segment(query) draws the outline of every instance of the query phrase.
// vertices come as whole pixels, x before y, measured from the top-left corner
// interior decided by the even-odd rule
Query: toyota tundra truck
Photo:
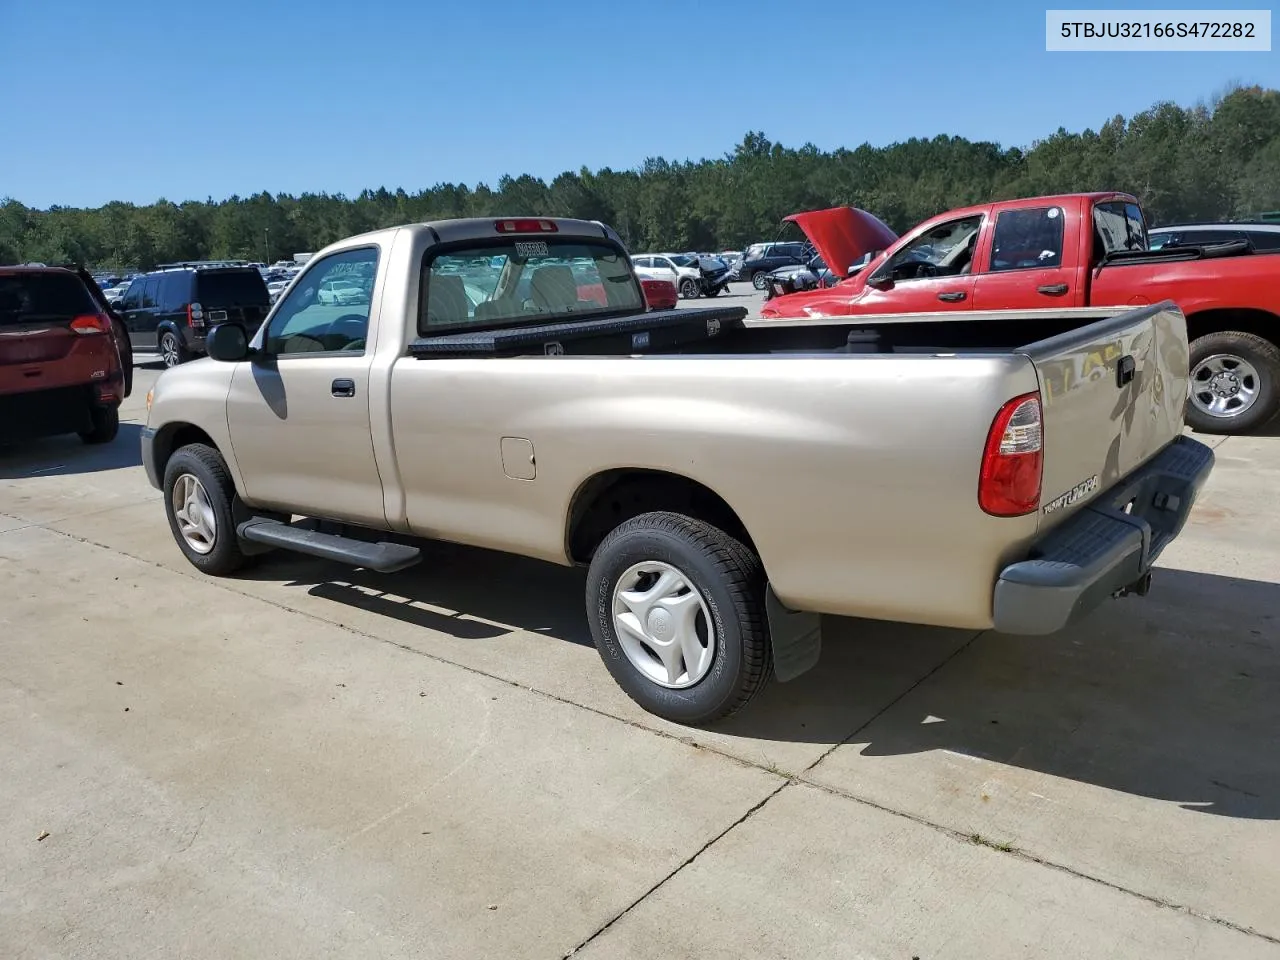
[[[1186,421],[1199,432],[1238,434],[1259,428],[1280,413],[1280,256],[1256,254],[1249,241],[1149,248],[1145,216],[1134,196],[1111,192],[1011,200],[953,210],[926,221],[899,238],[872,214],[845,206],[786,217],[805,232],[836,276],[845,277],[859,258],[871,253],[872,262],[832,288],[773,298],[761,311],[764,318],[859,317],[882,323],[929,314],[963,318],[1059,316],[1065,308],[1092,317],[1171,299],[1186,316],[1190,340],[1191,385]]]
[[[816,664],[824,613],[1034,635],[1053,634],[1113,595],[1146,593],[1155,559],[1181,529],[1214,462],[1210,448],[1182,434],[1189,361],[1184,317],[1172,303],[1145,305],[1102,319],[1040,315],[1034,325],[1006,317],[879,325],[860,320],[749,321],[741,308],[650,311],[619,236],[601,223],[563,219],[472,219],[400,226],[343,240],[314,255],[253,336],[231,323],[210,330],[207,358],[163,372],[150,395],[141,455],[178,547],[197,570],[223,577],[270,549],[290,550],[390,573],[418,562],[420,538],[452,541],[587,568],[586,614],[599,654],[616,681],[645,709],[678,723],[705,724],[740,709],[772,675],[787,681]],[[324,284],[356,274],[374,278],[366,300],[349,304],[325,303]]]

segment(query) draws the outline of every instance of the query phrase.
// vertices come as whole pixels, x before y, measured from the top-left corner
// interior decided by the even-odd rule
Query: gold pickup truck
[[[821,646],[820,613],[1032,634],[1053,633],[1112,595],[1146,592],[1153,560],[1179,532],[1213,463],[1209,448],[1183,435],[1189,359],[1184,317],[1168,303],[1111,315],[917,317],[878,325],[873,318],[751,321],[740,308],[649,311],[619,236],[601,223],[558,219],[485,219],[407,225],[346,239],[316,254],[280,298],[254,337],[229,324],[209,331],[207,358],[162,373],[149,399],[141,453],[180,549],[198,570],[226,576],[263,551],[289,549],[389,573],[419,560],[415,537],[448,540],[588,568],[587,617],[602,659],[619,684],[647,710],[680,723],[707,723],[741,708],[772,674],[785,681],[814,666]]]

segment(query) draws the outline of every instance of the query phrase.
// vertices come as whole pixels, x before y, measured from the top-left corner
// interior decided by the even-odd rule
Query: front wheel
[[[767,274],[763,271],[759,271],[752,274],[751,279],[752,284],[755,289],[761,291],[765,290],[768,285]]]
[[[175,332],[168,330],[161,335],[159,343],[159,351],[165,366],[171,368],[179,365],[189,359],[188,353]]]
[[[698,297],[698,284],[693,279],[683,279],[678,290],[682,299],[694,299]]]
[[[709,298],[713,298],[718,296],[724,288],[720,286],[710,285],[705,292],[705,296]]]
[[[175,540],[190,563],[202,572],[216,576],[230,574],[244,565],[248,559],[241,549],[234,522],[234,506],[237,495],[224,460],[216,449],[202,444],[192,444],[182,448],[173,455],[166,466],[163,485],[166,514]]]
[[[1199,337],[1190,344],[1190,386],[1185,420],[1196,431],[1205,433],[1236,434],[1246,433],[1264,425],[1280,411],[1280,348],[1271,342],[1252,334],[1235,331],[1224,331]]]
[[[771,671],[771,650],[764,599],[765,577],[758,557],[742,543],[703,521],[668,512],[648,512],[623,523],[606,537],[592,558],[587,577],[587,605],[593,639],[606,666],[621,688],[646,711],[679,724],[703,724],[727,717],[742,707],[763,687]]]

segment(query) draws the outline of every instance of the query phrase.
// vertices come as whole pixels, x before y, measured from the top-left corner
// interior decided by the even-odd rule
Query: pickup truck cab
[[[228,576],[264,550],[289,549],[390,573],[419,561],[419,537],[457,542],[588,568],[585,607],[593,638],[614,679],[644,708],[680,723],[706,723],[741,708],[772,674],[786,681],[814,665],[821,647],[820,613],[1032,634],[1051,634],[1117,592],[1145,592],[1153,561],[1180,529],[1213,462],[1209,447],[1182,435],[1188,366],[1184,318],[1171,303],[1148,305],[1101,319],[1079,315],[883,325],[837,320],[747,321],[741,308],[649,311],[620,238],[601,223],[559,219],[475,219],[406,225],[343,240],[314,255],[250,341],[234,323],[212,329],[206,358],[163,372],[149,397],[141,455],[178,547],[197,569]],[[327,282],[357,274],[373,277],[369,298],[335,305],[320,295]]]
[[[1149,250],[1146,219],[1135,197],[1118,193],[1092,193],[1022,199],[952,210],[923,223],[898,239],[871,215],[848,207],[799,215],[798,220],[833,270],[844,276],[857,256],[876,251],[873,261],[856,276],[832,288],[773,299],[763,308],[762,317],[880,317],[884,323],[901,314],[945,313],[974,317],[1018,314],[1030,321],[1043,314],[1059,316],[1063,309],[1108,308],[1115,312],[1172,299],[1186,316],[1190,342],[1191,385],[1187,422],[1201,432],[1244,433],[1269,421],[1280,409],[1280,259],[1253,255],[1249,243],[1192,245]]]

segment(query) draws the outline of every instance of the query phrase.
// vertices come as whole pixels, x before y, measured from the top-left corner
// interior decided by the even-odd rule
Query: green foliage
[[[762,132],[749,132],[731,154],[694,163],[649,158],[636,171],[565,171],[548,184],[530,175],[501,177],[496,187],[438,184],[417,194],[379,188],[352,198],[326,194],[234,196],[222,202],[157,202],[147,207],[115,202],[93,210],[56,207],[35,211],[13,200],[0,202],[0,262],[73,260],[101,267],[144,268],[166,260],[208,258],[272,260],[319,248],[342,237],[393,224],[469,216],[571,216],[605,221],[617,229],[631,250],[731,248],[776,236],[783,215],[846,203],[872,211],[899,231],[946,209],[994,199],[1112,188],[1137,194],[1153,222],[1240,217],[1280,208],[1280,92],[1255,87],[1234,89],[1211,104],[1187,108],[1164,102],[1130,119],[1114,116],[1097,131],[1074,133],[1061,129],[1024,151],[942,135],[887,146],[823,151],[810,144],[792,149],[770,141]]]

